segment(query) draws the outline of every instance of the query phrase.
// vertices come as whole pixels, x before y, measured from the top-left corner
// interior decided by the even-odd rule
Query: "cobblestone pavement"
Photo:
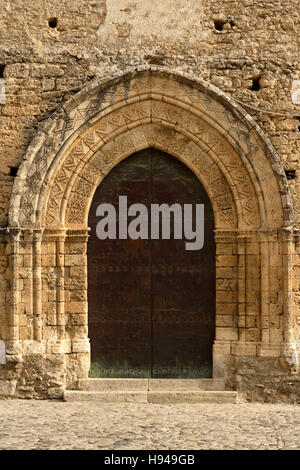
[[[67,403],[58,401],[0,400],[0,449],[99,449],[112,450],[143,449],[151,450],[160,449],[182,450],[205,449],[300,449],[300,405],[272,404],[251,404],[221,405],[205,404],[193,405],[115,404],[87,403]]]

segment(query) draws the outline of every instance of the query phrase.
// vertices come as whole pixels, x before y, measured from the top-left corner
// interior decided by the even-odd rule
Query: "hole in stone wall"
[[[215,29],[218,31],[222,31],[225,23],[225,21],[217,20],[215,20],[214,23]]]
[[[260,90],[260,78],[262,77],[258,76],[260,77],[254,78],[253,77],[252,86],[250,89],[252,91],[256,91]]]
[[[288,180],[292,180],[295,179],[296,175],[296,170],[285,170],[285,173]]]
[[[164,65],[165,59],[162,55],[156,55],[150,56],[152,55],[146,55],[145,58],[149,64],[156,65]]]
[[[9,166],[10,170],[10,176],[16,176],[18,171],[18,167],[15,167]]]
[[[49,27],[54,28],[58,27],[57,26],[57,18],[50,18],[48,21],[48,23]]]
[[[5,65],[0,64],[0,78],[3,78],[4,74]]]

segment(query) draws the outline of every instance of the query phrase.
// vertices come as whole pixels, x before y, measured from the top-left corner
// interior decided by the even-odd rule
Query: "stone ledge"
[[[115,391],[111,392],[101,392],[77,391],[65,390],[63,397],[64,401],[74,402],[81,401],[96,401],[104,403],[117,403],[124,402],[147,403],[167,404],[184,403],[219,403],[223,404],[228,403],[237,403],[237,392],[231,391],[159,391],[127,391],[119,392]]]

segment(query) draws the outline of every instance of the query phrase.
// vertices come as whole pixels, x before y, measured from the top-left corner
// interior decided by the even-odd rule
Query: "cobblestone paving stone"
[[[244,404],[228,405],[202,404],[195,405],[181,404],[173,405],[135,404],[68,403],[58,401],[0,400],[0,449],[93,449],[116,450],[138,449],[157,450],[168,449],[172,450],[219,449],[300,449],[300,406],[283,404]]]

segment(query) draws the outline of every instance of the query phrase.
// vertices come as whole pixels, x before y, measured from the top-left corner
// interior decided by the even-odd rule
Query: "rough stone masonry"
[[[214,377],[225,377],[228,389],[236,389],[246,400],[299,402],[300,325],[299,302],[299,248],[300,199],[299,195],[300,105],[298,101],[300,21],[299,0],[226,0],[222,1],[182,0],[144,1],[114,0],[40,0],[36,5],[23,0],[0,0],[0,396],[24,398],[59,398],[66,388],[76,389],[78,379],[87,377],[89,365],[86,244],[88,235],[87,216],[93,193],[103,178],[122,158],[151,145],[179,158],[191,168],[205,187],[212,203],[216,222],[216,336],[213,353]]]

